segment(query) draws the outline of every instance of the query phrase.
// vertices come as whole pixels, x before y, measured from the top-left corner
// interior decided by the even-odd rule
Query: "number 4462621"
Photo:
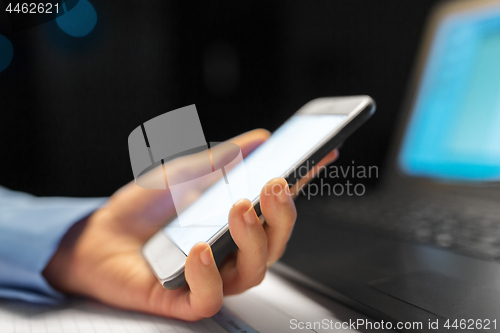
[[[488,329],[496,330],[497,326],[497,320],[483,319],[476,319],[478,320],[470,319],[460,319],[450,320],[448,319],[443,326],[447,329],[457,329],[464,330],[462,329],[475,330],[490,330]]]
[[[17,3],[13,8],[12,3],[8,3],[6,8],[6,12],[13,13],[38,14],[47,14],[58,13],[59,9],[59,4],[57,3],[54,4],[50,3]]]

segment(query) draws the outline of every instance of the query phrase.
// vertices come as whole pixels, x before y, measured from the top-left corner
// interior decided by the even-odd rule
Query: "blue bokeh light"
[[[94,28],[97,22],[97,14],[94,8],[90,2],[86,0],[79,0],[75,7],[66,13],[56,18],[56,21],[59,27],[66,33],[71,36],[76,37],[83,37],[89,34]]]
[[[13,56],[13,46],[11,42],[5,37],[2,35],[0,35],[0,72],[1,72],[7,68],[10,64],[12,60]]]

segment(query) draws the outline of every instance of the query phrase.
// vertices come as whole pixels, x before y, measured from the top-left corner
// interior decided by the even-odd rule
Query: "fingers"
[[[260,200],[261,210],[266,222],[265,229],[268,240],[268,251],[267,266],[271,265],[279,259],[283,254],[292,231],[297,215],[294,203],[286,180],[282,178],[275,178],[267,183],[261,191]]]
[[[179,158],[170,162],[165,165],[165,172],[169,187],[175,197],[175,205],[177,210],[181,210],[192,202],[189,198],[197,198],[208,188],[220,179],[224,174],[219,170],[223,169],[227,173],[243,161],[243,157],[247,155],[257,147],[269,137],[269,132],[261,129],[257,129],[243,134],[239,136],[198,153]]]
[[[311,169],[305,176],[295,183],[295,184],[290,190],[293,198],[297,197],[301,189],[313,179],[318,173],[323,168],[337,159],[339,155],[338,149],[335,149],[328,154],[320,161],[315,165]]]
[[[267,236],[264,229],[257,216],[251,202],[247,199],[243,199],[234,204],[229,214],[229,226],[232,237],[239,249],[234,260],[230,261],[223,266],[221,270],[221,275],[224,282],[224,293],[227,295],[240,293],[252,287],[257,285],[263,280],[267,268],[266,264],[268,255],[268,249]]]
[[[200,193],[219,180],[222,175],[220,172],[211,172],[222,168],[223,166],[227,172],[242,161],[242,157],[246,156],[266,140],[269,136],[269,132],[262,129],[257,129],[240,135],[207,150],[171,161],[165,165],[165,171],[169,186],[182,184],[183,183],[189,186],[184,186],[184,191],[194,191]],[[196,179],[195,183],[186,183],[186,182]],[[241,155],[238,154],[241,150]]]
[[[237,144],[240,148],[244,157],[247,156],[261,144],[269,138],[270,132],[264,129],[257,129],[244,133],[229,140],[229,141]]]
[[[216,265],[209,245],[205,243],[197,243],[191,250],[187,258],[185,266],[185,277],[190,289],[171,310],[173,316],[187,320],[195,320],[206,317],[210,317],[216,314],[223,304],[223,299],[222,280]]]
[[[180,158],[174,160],[166,164],[166,174],[180,181],[175,181],[176,184],[181,181],[190,180],[204,175],[213,170],[211,163],[218,165],[224,165],[230,162],[227,158],[234,159],[234,149],[230,143],[236,144],[236,149],[240,149],[244,158],[261,144],[270,136],[269,132],[263,129],[257,129],[242,134],[210,149],[212,155],[215,155],[217,161],[210,161],[209,153],[207,150]]]
[[[250,201],[245,199],[238,201],[232,208],[229,215],[229,228],[232,237],[239,249],[235,258],[226,263],[221,269],[221,275],[224,282],[224,294],[231,294],[240,293],[258,284],[263,280],[268,266],[278,260],[284,252],[288,240],[291,234],[296,217],[296,210],[286,182],[283,178],[275,178],[267,183],[262,190],[260,199],[262,212],[266,220],[265,227],[261,224]]]

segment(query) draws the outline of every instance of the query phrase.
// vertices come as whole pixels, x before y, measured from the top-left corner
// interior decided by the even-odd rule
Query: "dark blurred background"
[[[106,196],[133,179],[128,153],[127,139],[130,132],[140,124],[162,113],[194,103],[198,109],[207,141],[220,141],[257,127],[274,130],[303,104],[316,97],[341,95],[368,94],[376,100],[378,107],[375,116],[344,144],[338,164],[377,165],[383,174],[383,162],[404,97],[426,18],[436,0],[403,1],[397,0],[305,1],[199,2],[161,1],[135,2],[90,0],[97,14],[97,24],[90,34],[80,38],[68,36],[53,21],[31,29],[15,33],[10,32],[4,20],[0,27],[0,33],[13,43],[14,55],[11,65],[0,74],[0,185],[40,195],[85,196]],[[370,180],[369,186],[376,186],[376,180]]]

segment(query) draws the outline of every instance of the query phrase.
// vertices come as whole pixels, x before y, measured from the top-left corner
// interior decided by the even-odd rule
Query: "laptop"
[[[457,331],[500,331],[500,0],[448,1],[435,8],[428,24],[407,99],[386,165],[380,169],[381,183],[376,189],[361,196],[319,196],[310,201],[298,200],[299,219],[282,262],[300,272],[296,280],[333,297],[366,314],[375,320],[391,322],[398,331],[444,332]]]

